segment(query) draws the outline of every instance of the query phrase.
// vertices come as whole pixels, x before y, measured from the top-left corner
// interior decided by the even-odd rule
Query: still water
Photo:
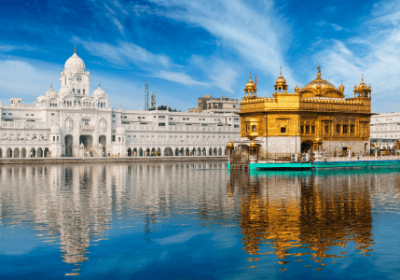
[[[398,169],[310,172],[228,172],[225,162],[208,164],[201,163],[167,164],[124,164],[0,166],[0,279],[283,279],[316,278],[367,279],[372,277],[382,279],[398,278],[400,263],[400,174]]]

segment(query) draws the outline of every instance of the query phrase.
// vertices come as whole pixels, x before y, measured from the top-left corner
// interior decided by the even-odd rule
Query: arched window
[[[83,95],[85,95],[85,89],[83,89]]]
[[[75,88],[73,88],[73,94],[75,94]]]
[[[77,92],[78,95],[80,95],[80,89],[78,89]]]

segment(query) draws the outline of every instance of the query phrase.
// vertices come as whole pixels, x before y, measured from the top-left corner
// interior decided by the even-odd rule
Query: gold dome
[[[345,88],[341,82],[341,87],[340,85],[339,90],[343,93]]]
[[[312,97],[316,95],[316,94],[328,97],[343,97],[343,94],[340,89],[336,88],[333,84],[324,79],[321,78],[321,68],[319,65],[318,68],[317,78],[313,80],[304,86],[299,92],[304,93],[308,92],[307,97]],[[343,85],[343,89],[344,91],[344,87]]]
[[[230,141],[227,146],[227,148],[233,148],[234,146],[232,141],[230,139]]]
[[[296,82],[296,87],[294,89],[297,94],[299,92],[299,88],[297,83]]]
[[[286,85],[286,81],[282,74],[282,68],[281,66],[280,75],[277,79],[276,82],[277,87],[278,86],[282,86]]]
[[[362,80],[358,87],[358,90],[361,90],[368,89],[368,86],[364,83],[363,78],[363,74],[362,76]]]
[[[253,140],[252,142],[251,140],[250,147],[253,148],[257,147],[257,145],[255,141]]]

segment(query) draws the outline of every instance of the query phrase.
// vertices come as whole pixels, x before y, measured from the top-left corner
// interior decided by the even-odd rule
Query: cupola
[[[281,66],[280,74],[281,75],[277,78],[276,83],[274,86],[275,90],[275,93],[287,93],[287,89],[288,87],[286,83],[286,79],[283,77],[282,72],[282,68]]]

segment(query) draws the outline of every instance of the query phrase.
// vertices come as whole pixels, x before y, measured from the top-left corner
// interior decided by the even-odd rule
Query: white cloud
[[[342,78],[346,89],[347,95],[352,96],[352,91],[355,83],[361,82],[361,74],[364,74],[364,80],[368,85],[370,82],[373,90],[373,109],[378,112],[397,111],[400,104],[400,31],[397,27],[400,17],[400,3],[394,4],[396,2],[389,2],[385,3],[381,3],[380,8],[372,13],[371,18],[359,29],[363,31],[343,42],[335,41],[316,55],[325,67],[325,77],[339,84]]]
[[[331,25],[336,31],[340,31],[344,29],[340,26],[336,24],[332,23]]]
[[[168,8],[168,11],[164,13],[164,16],[196,26],[202,27],[219,40],[219,44],[223,47],[235,51],[245,62],[247,67],[257,69],[268,75],[275,77],[279,74],[279,67],[282,66],[286,69],[285,76],[289,83],[293,81],[290,69],[285,66],[283,54],[290,44],[290,36],[286,27],[284,18],[278,18],[274,9],[272,1],[268,2],[263,1],[260,5],[256,3],[249,5],[249,3],[238,0],[225,0],[219,1],[207,0],[200,3],[197,1],[175,0],[168,1],[158,0],[152,0],[159,6]],[[141,9],[142,12],[147,9]]]
[[[155,77],[171,81],[176,82],[178,82],[187,85],[208,85],[208,84],[200,82],[194,80],[189,76],[183,73],[174,72],[170,71],[166,71],[162,70],[154,73],[154,77]]]

